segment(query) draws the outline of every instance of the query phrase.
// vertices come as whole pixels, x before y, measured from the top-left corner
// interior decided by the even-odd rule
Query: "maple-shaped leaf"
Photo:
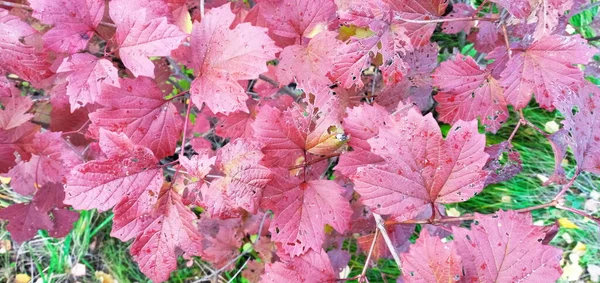
[[[443,32],[449,34],[456,34],[462,31],[469,34],[471,28],[475,26],[475,21],[455,21],[453,22],[449,21],[443,23],[442,26]],[[475,9],[468,4],[461,3],[457,3],[452,6],[452,12],[445,17],[448,19],[473,17],[475,14]]]
[[[570,90],[575,91],[583,85],[583,72],[577,67],[571,64],[584,64],[588,62],[596,51],[585,42],[579,35],[571,36],[558,36],[554,35],[542,38],[534,42],[522,52],[513,52],[512,58],[508,60],[506,67],[501,74],[500,83],[506,90],[505,94],[506,100],[518,110],[527,106],[533,93],[540,106],[548,110],[553,110],[557,97],[564,91]]]
[[[96,28],[103,18],[105,7],[105,1],[101,0],[71,0],[62,2],[38,0],[30,0],[29,2],[33,12],[32,16],[39,19],[42,23],[55,26],[52,29],[45,33],[43,37],[45,47],[56,52],[64,52],[72,54],[86,48],[88,40],[93,36]]]
[[[524,280],[531,282],[555,282],[561,275],[562,271],[560,266],[562,251],[558,248],[541,244],[546,235],[545,227],[533,226],[531,215],[527,213],[519,213],[515,211],[500,211],[493,215],[487,215],[475,214],[475,221],[471,226],[471,230],[464,228],[452,227],[456,247],[462,260],[465,282],[518,282]]]
[[[497,24],[493,22],[485,21],[481,21],[476,24],[477,31],[471,33],[466,37],[469,41],[474,43],[474,48],[480,52],[489,53],[497,47],[500,47],[506,51],[505,41],[503,35],[501,27]],[[494,13],[489,16],[494,18]]]
[[[94,110],[94,107],[81,107],[71,113],[71,105],[69,102],[69,98],[67,95],[67,85],[65,81],[63,84],[54,85],[50,91],[50,102],[51,108],[50,117],[50,130],[56,132],[70,132],[66,134],[62,136],[75,146],[87,146],[89,142],[83,134],[87,128],[89,120],[88,116],[90,109]]]
[[[0,105],[2,106],[0,109],[0,129],[9,130],[18,126],[32,119],[34,114],[27,113],[33,104],[31,99],[27,96],[21,96],[19,91],[11,91],[10,96],[4,97],[0,96]]]
[[[33,39],[39,35],[38,31],[33,28],[16,16],[9,14],[8,10],[0,8],[0,73],[10,72],[16,74],[23,79],[35,84],[53,75],[49,69],[51,64],[46,60],[47,54],[43,53],[36,49]]]
[[[67,185],[65,189],[67,196],[64,202],[71,205],[76,209],[91,209],[95,208],[101,211],[106,211],[130,195],[134,197],[145,194],[154,199],[155,202],[163,182],[162,169],[157,167],[158,160],[148,148],[134,144],[127,136],[100,129],[99,136],[100,149],[109,159],[101,160],[94,160],[74,167],[67,179]]]
[[[325,235],[324,228],[327,223],[340,233],[345,232],[349,226],[349,222],[352,211],[347,200],[342,197],[343,188],[333,180],[314,180],[306,181],[290,175],[288,169],[277,169],[273,174],[273,179],[263,191],[262,208],[272,210],[275,216],[270,225],[271,239],[281,244],[281,248],[290,255],[295,256],[305,253],[310,249],[317,251],[321,250]]]
[[[166,56],[170,55],[171,51],[176,49],[186,36],[176,25],[169,24],[166,17],[155,17],[151,14],[146,12],[146,7],[135,11],[128,11],[121,21],[116,20],[117,28],[115,36],[115,41],[119,48],[119,55],[125,66],[136,76],[144,76],[154,78],[154,65],[148,57],[153,56]],[[111,17],[115,14],[111,13]]]
[[[327,254],[321,247],[315,250],[311,250],[300,256],[284,260],[283,262],[267,263],[265,269],[261,282],[324,282],[331,283],[338,282],[337,278]]]
[[[491,0],[491,2],[495,3],[505,9],[514,16],[520,19],[526,18],[530,15],[532,11],[531,9],[531,5],[529,0]],[[533,1],[536,2],[538,1]]]
[[[6,130],[0,128],[0,157],[0,173],[6,173],[16,164],[15,160],[16,158],[15,153],[19,154],[22,160],[28,160],[31,156],[28,150],[36,133],[39,131],[40,127],[28,122],[27,122],[19,126]]]
[[[534,32],[532,36],[534,40],[535,39],[540,39],[552,35],[557,27],[559,27],[559,19],[564,15],[567,10],[570,10],[573,5],[573,0],[538,0],[536,4],[534,14],[535,12],[535,19],[536,27]]]
[[[280,55],[281,60],[277,66],[277,76],[280,81],[285,83],[296,81],[299,88],[303,88],[309,85],[318,86],[331,84],[331,81],[324,75],[332,70],[333,61],[341,42],[336,38],[337,34],[329,31],[323,31],[311,39],[306,47],[299,45],[292,45],[285,48]]]
[[[39,229],[47,230],[52,237],[58,238],[66,236],[70,231],[74,222],[79,218],[79,214],[73,211],[68,210],[63,203],[64,196],[63,186],[58,183],[50,183],[41,187],[35,194],[31,202],[14,204],[0,210],[0,219],[8,220],[7,230],[11,233],[11,238],[15,241],[21,243],[34,237]]]
[[[433,98],[440,104],[435,108],[439,113],[439,119],[444,122],[452,124],[459,120],[468,121],[475,119],[480,118],[487,131],[495,133],[507,119],[509,115],[506,102],[503,95],[504,90],[499,84],[499,82],[491,76],[490,72],[481,69],[472,57],[465,57],[458,54],[455,59],[443,62],[437,70],[432,74],[433,80],[433,84],[439,87],[439,93]]]
[[[307,0],[296,0],[292,1],[276,0],[266,0],[262,1],[258,1],[261,15],[267,23],[267,26],[272,33],[281,37],[292,38],[296,40],[302,40],[302,38],[312,38],[316,32],[326,29],[328,23],[336,14],[337,7],[333,0],[319,0],[315,1]]]
[[[163,99],[164,95],[154,80],[147,77],[138,77],[134,79],[120,79],[120,87],[103,84],[101,95],[97,99],[97,103],[104,106],[89,115],[92,124],[90,130],[94,135],[99,127],[114,132],[121,132],[126,134],[133,142],[151,149],[158,159],[172,155],[181,136],[183,125],[183,120],[176,107],[168,100]]]
[[[416,23],[407,21],[403,21],[403,19],[414,20],[428,20],[439,19],[445,13],[449,0],[426,0],[422,1],[416,0],[386,0],[391,6],[395,16],[395,20],[399,23],[399,27],[406,29],[406,33],[414,46],[422,46],[428,44],[433,33],[436,27],[437,23]]]
[[[212,216],[222,216],[221,209],[228,209],[234,210],[240,208],[244,209],[254,214],[257,212],[263,189],[271,179],[271,173],[269,169],[259,164],[263,156],[260,144],[243,139],[238,139],[224,146],[217,154],[216,166],[225,176],[218,181],[212,181],[209,189],[204,191],[203,196],[206,200],[206,204],[212,203],[214,199],[222,202],[220,209],[213,209],[209,204],[207,209]]]
[[[402,278],[407,282],[451,282],[460,281],[462,274],[461,260],[454,242],[444,243],[440,238],[430,235],[427,229],[423,229],[414,245],[411,245],[408,252],[401,254],[402,268]]]
[[[194,24],[191,36],[192,62],[191,66],[195,69],[197,77],[193,82],[190,90],[192,102],[200,108],[204,102],[215,113],[222,113],[226,114],[236,111],[248,111],[245,102],[248,98],[246,90],[236,81],[254,79],[267,70],[266,62],[275,58],[275,53],[280,50],[268,36],[265,28],[255,27],[248,23],[242,23],[230,30],[230,26],[236,17],[231,11],[229,3],[220,7],[211,9],[200,22]]]
[[[386,118],[389,114],[384,108],[376,104],[372,105],[362,104],[361,105],[348,110],[343,123],[345,133],[350,137],[348,144],[353,150],[341,155],[335,169],[344,175],[348,176],[355,172],[358,167],[369,164],[373,164],[384,161],[381,157],[371,152],[370,151],[370,146],[367,140],[377,135],[380,126],[382,126]]]
[[[155,282],[162,282],[168,280],[171,272],[177,268],[177,256],[182,253],[186,256],[195,256],[200,255],[202,248],[202,236],[195,226],[193,222],[197,220],[196,215],[182,203],[181,196],[172,190],[168,189],[162,191],[152,215],[153,219],[146,228],[133,242],[131,246],[130,252],[142,272]]]
[[[412,108],[406,116],[399,115],[387,120],[385,126],[379,128],[379,134],[369,140],[372,152],[379,155],[385,159],[385,163],[360,167],[351,178],[355,184],[355,190],[361,194],[361,201],[376,213],[391,215],[399,221],[412,219],[418,215],[426,217],[432,213],[432,205],[465,201],[482,190],[487,174],[483,169],[488,157],[484,151],[485,145],[485,136],[478,133],[476,121],[467,122],[459,121],[450,129],[447,137],[444,141],[437,123],[431,114],[424,116]]]
[[[80,158],[62,137],[60,132],[46,132],[42,133],[37,133],[33,139],[31,144],[27,151],[33,155],[28,161],[22,160],[8,172],[7,176],[11,177],[11,188],[15,191],[23,195],[29,195],[33,193],[36,187],[42,186],[49,183],[63,183],[70,169],[81,162]]]
[[[96,57],[86,53],[78,53],[66,58],[57,70],[58,73],[68,73],[66,78],[67,82],[67,93],[71,107],[71,112],[90,103],[95,103],[100,95],[104,83],[115,87],[119,87],[119,81],[118,70],[109,60]]]
[[[225,268],[230,269],[235,267],[233,266],[227,266],[227,263],[236,257],[239,253],[239,248],[242,243],[243,234],[240,230],[240,219],[228,219],[224,220],[220,219],[212,219],[207,217],[203,217],[198,224],[198,230],[202,232],[203,237],[202,242],[203,249],[202,254],[202,259],[207,261],[217,268]]]
[[[566,118],[563,122],[565,128],[569,133],[572,138],[570,145],[573,150],[576,161],[579,170],[600,174],[600,133],[596,130],[600,123],[600,111],[597,110],[600,105],[600,90],[595,86],[588,83],[585,87],[580,90],[579,94],[573,97],[562,98],[567,101],[561,101],[558,107],[561,112]]]

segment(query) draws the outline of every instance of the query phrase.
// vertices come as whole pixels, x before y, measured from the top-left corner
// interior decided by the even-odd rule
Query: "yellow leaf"
[[[96,271],[95,273],[95,277],[102,283],[116,283],[112,276],[101,271]]]
[[[560,218],[558,220],[560,227],[568,229],[578,229],[579,227],[568,219],[569,218]]]
[[[9,177],[0,177],[0,182],[3,184],[8,184],[10,182],[11,178]]]
[[[341,26],[339,30],[338,40],[344,41],[348,40],[351,36],[356,38],[361,39],[367,38],[375,34],[375,32],[374,32],[367,27],[365,28],[360,27],[353,25],[349,25],[351,26]]]
[[[29,283],[31,279],[32,278],[28,275],[26,274],[17,274],[15,278],[15,283]]]

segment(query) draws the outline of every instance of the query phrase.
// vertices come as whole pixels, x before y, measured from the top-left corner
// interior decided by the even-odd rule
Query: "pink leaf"
[[[335,15],[337,8],[333,0],[316,0],[318,1],[302,0],[287,1],[281,0],[266,0],[257,2],[260,8],[260,12],[267,22],[267,26],[272,33],[279,36],[298,40],[306,37],[311,38],[313,33],[321,29],[325,29],[329,20]]]
[[[71,107],[71,112],[90,103],[95,103],[99,98],[103,84],[119,87],[119,80],[118,71],[111,62],[105,59],[101,59],[86,53],[79,53],[73,55],[62,63],[57,72],[60,73],[68,73],[67,80],[67,93]]]
[[[16,158],[15,153],[18,153],[21,157],[21,159],[29,159],[32,155],[27,151],[36,133],[39,131],[40,127],[30,123],[25,123],[17,127],[6,130],[0,128],[0,156],[4,157],[0,159],[0,173],[6,173],[16,164],[15,160]]]
[[[436,121],[429,115],[424,117],[412,108],[406,116],[387,120],[386,126],[380,127],[379,134],[369,140],[373,153],[378,154],[385,159],[386,163],[361,167],[351,178],[355,184],[355,190],[360,193],[362,202],[375,212],[393,216],[399,221],[411,219],[424,212],[423,217],[429,217],[433,203],[450,203],[464,201],[482,190],[487,173],[482,169],[488,157],[484,151],[485,143],[485,136],[478,133],[476,121],[467,122],[459,121],[450,129],[447,139],[443,139]]]
[[[33,104],[30,98],[26,96],[21,96],[19,91],[11,91],[10,96],[4,97],[0,96],[0,105],[4,106],[0,109],[0,129],[9,130],[18,126],[19,126],[33,118],[33,114],[27,113]]]
[[[196,71],[197,77],[192,84],[190,91],[192,95],[192,100],[199,108],[204,102],[215,113],[230,113],[237,110],[248,111],[245,102],[247,96],[244,89],[237,81],[257,78],[260,74],[267,71],[266,62],[275,58],[275,53],[280,50],[268,36],[265,28],[255,27],[247,23],[241,23],[231,30],[229,27],[236,17],[231,11],[229,3],[218,8],[213,8],[206,14],[201,23],[194,23],[191,38],[191,45],[193,57],[192,66]]]
[[[101,93],[96,102],[104,107],[89,115],[92,122],[91,131],[96,134],[98,128],[103,128],[111,131],[124,133],[135,143],[147,147],[153,151],[158,159],[172,155],[181,136],[183,125],[183,120],[176,107],[170,101],[163,99],[164,95],[152,79],[145,77],[139,77],[134,79],[120,79],[120,87],[104,85]]]
[[[422,1],[414,0],[387,0],[391,5],[400,27],[406,29],[406,34],[410,37],[411,41],[414,46],[422,46],[428,44],[437,24],[438,23],[417,23],[402,21],[402,19],[415,20],[427,20],[438,19],[445,13],[449,0],[426,0]]]
[[[531,10],[530,1],[526,0],[490,0],[508,11],[514,16],[520,19],[525,19],[531,14]]]
[[[140,195],[144,193],[156,199],[163,182],[162,169],[157,167],[157,160],[149,149],[135,144],[123,134],[116,134],[100,128],[100,146],[103,152],[107,155],[108,159],[104,160],[95,160],[76,166],[67,179],[67,186],[65,190],[67,194],[66,203],[71,205],[76,209],[90,209],[95,208],[101,211],[106,211],[118,203],[129,194]]]
[[[283,262],[268,263],[265,269],[265,273],[262,278],[262,282],[316,282],[331,283],[338,282],[337,277],[334,272],[330,261],[325,251],[320,248],[319,249],[309,251],[301,256],[288,259]]]
[[[43,38],[45,47],[56,52],[64,52],[72,54],[86,48],[88,40],[93,36],[96,28],[103,18],[106,3],[102,0],[71,0],[60,2],[55,1],[31,0],[29,2],[33,12],[32,16],[39,19],[42,22],[54,26],[51,30],[45,33]]]
[[[0,8],[0,73],[9,72],[14,73],[23,79],[34,83],[38,83],[54,74],[49,70],[50,64],[47,60],[46,54],[38,51],[30,40],[40,35],[37,31],[21,20],[17,17],[9,14],[9,11]]]
[[[545,109],[552,110],[557,97],[564,91],[570,90],[575,91],[583,85],[583,72],[577,67],[571,64],[586,64],[596,52],[578,35],[574,36],[553,36],[545,37],[531,44],[525,51],[513,54],[511,59],[509,59],[505,69],[501,74],[500,83],[506,90],[505,95],[507,101],[517,109],[521,109],[527,106],[531,98],[531,94],[535,93],[536,101]]]
[[[442,26],[444,33],[451,34],[456,34],[462,31],[469,34],[471,28],[475,26],[475,21],[455,21],[453,22],[444,22]],[[462,3],[455,3],[452,8],[452,12],[446,16],[447,19],[464,18],[471,17],[475,15],[475,10],[470,5]]]
[[[261,207],[273,210],[275,217],[271,223],[270,229],[272,240],[280,243],[283,250],[293,256],[304,254],[310,249],[320,251],[325,236],[324,231],[325,224],[328,224],[341,233],[347,230],[349,226],[349,220],[352,213],[349,204],[341,195],[343,188],[332,180],[314,180],[306,182],[290,175],[286,169],[275,170],[273,179],[264,190]]]
[[[459,54],[454,60],[443,62],[437,70],[432,74],[433,80],[433,84],[439,87],[439,92],[434,98],[439,104],[436,109],[439,113],[439,119],[444,122],[452,124],[459,120],[468,121],[479,118],[485,126],[487,131],[495,133],[507,119],[509,115],[506,102],[503,95],[504,90],[488,71],[481,69],[473,59],[472,57],[464,57]]]
[[[183,204],[180,196],[172,190],[165,190],[161,195],[158,201],[156,209],[153,214],[154,219],[147,227],[132,243],[130,253],[138,264],[142,272],[155,282],[160,282],[168,280],[172,271],[176,269],[177,265],[177,257],[181,252],[186,256],[198,256],[202,250],[201,242],[203,238],[193,223],[197,219],[196,215]]]
[[[180,45],[181,41],[186,37],[185,33],[181,32],[177,26],[167,23],[166,17],[152,18],[146,14],[145,7],[133,13],[130,13],[125,16],[122,23],[117,23],[117,29],[115,37],[115,41],[119,46],[119,53],[124,65],[136,76],[144,76],[154,78],[154,64],[146,57],[155,56],[167,56]]]
[[[402,270],[402,278],[407,282],[451,282],[460,281],[462,274],[461,260],[454,242],[444,243],[440,238],[430,235],[427,229],[423,229],[415,244],[409,248],[409,252],[401,255],[401,259],[403,263]]]
[[[555,247],[541,244],[545,237],[544,227],[533,226],[530,214],[513,211],[500,211],[493,215],[487,215],[475,214],[475,221],[471,226],[471,230],[457,227],[452,227],[455,245],[461,257],[465,274],[464,280],[468,282],[474,281],[495,282],[510,282],[524,280],[535,282],[555,282],[560,276],[562,272],[560,265],[562,251]]]

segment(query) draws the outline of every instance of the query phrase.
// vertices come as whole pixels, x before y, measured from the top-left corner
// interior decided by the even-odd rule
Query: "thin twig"
[[[507,52],[509,58],[512,58],[512,49],[510,48],[510,44],[506,27],[506,26],[504,23],[501,25],[504,39],[505,43],[505,45]]]
[[[260,77],[258,78],[274,86],[275,87],[280,89],[280,91],[291,96],[296,96],[296,93],[295,93],[290,89],[286,86],[284,86],[280,83],[269,77],[262,74],[258,76]]]
[[[561,190],[553,199],[553,200],[557,201],[568,191],[575,181],[579,175],[580,174],[580,170],[578,169],[577,168],[574,174],[574,175],[567,184],[565,184]]]
[[[185,119],[183,130],[182,145],[180,151],[180,156],[184,156],[185,148],[186,137],[187,127],[189,122],[189,118],[193,105],[190,100],[188,105],[186,114]]]
[[[492,18],[468,17],[458,18],[437,19],[427,20],[416,20],[408,19],[397,17],[395,17],[395,19],[406,22],[411,23],[417,23],[421,24],[436,23],[455,22],[464,21],[481,21],[498,22],[499,20],[500,19]]]
[[[559,209],[571,212],[579,215],[590,219],[594,221],[599,224],[600,224],[600,217],[595,217],[583,211],[578,210],[570,207],[566,207],[561,205],[556,205],[556,208]]]
[[[398,269],[402,269],[402,264],[399,256],[388,234],[385,226],[385,222],[382,217],[378,214],[377,213],[373,213],[373,215],[375,219],[377,227],[381,233],[385,241],[387,246],[395,261],[398,267]]]
[[[366,280],[366,274],[367,268],[371,259],[372,254],[378,238],[379,234],[379,230],[378,228],[375,232],[375,234],[371,245],[369,251],[368,255],[365,262],[364,266],[359,278],[359,282],[362,282],[363,279]]]
[[[30,11],[34,10],[32,8],[26,5],[20,4],[15,3],[6,1],[0,1],[0,6],[4,6],[6,7],[22,9],[25,10]]]
[[[287,169],[291,171],[292,170],[300,169],[314,164],[327,159],[335,157],[340,156],[340,153],[337,153],[329,155],[323,156],[322,156],[318,158],[311,160],[308,162],[290,167]]]

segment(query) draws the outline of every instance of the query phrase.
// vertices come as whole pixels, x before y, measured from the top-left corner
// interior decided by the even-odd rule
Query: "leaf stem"
[[[443,19],[421,20],[416,20],[408,19],[397,17],[394,19],[410,23],[417,23],[421,24],[436,23],[455,22],[464,21],[482,21],[497,22],[500,20],[495,18],[477,17],[471,17],[455,18]]]
[[[388,234],[385,226],[385,222],[382,217],[378,214],[377,213],[373,213],[376,223],[378,229],[381,233],[389,250],[393,257],[400,271],[402,268],[402,264],[400,260],[400,258]]]
[[[191,112],[191,108],[193,108],[191,101],[190,101],[187,108],[184,125],[183,132],[182,142],[180,150],[180,156],[184,156],[186,139],[187,128],[189,121],[189,117]]]
[[[366,274],[367,268],[371,259],[372,254],[379,235],[379,230],[378,228],[375,232],[373,240],[370,247],[369,252],[364,265],[358,281],[361,282],[363,282],[363,280],[366,280]]]
[[[295,93],[290,89],[286,86],[284,86],[280,83],[273,79],[265,75],[261,74],[258,78],[278,88],[284,93],[294,97],[296,96],[296,93]]]

